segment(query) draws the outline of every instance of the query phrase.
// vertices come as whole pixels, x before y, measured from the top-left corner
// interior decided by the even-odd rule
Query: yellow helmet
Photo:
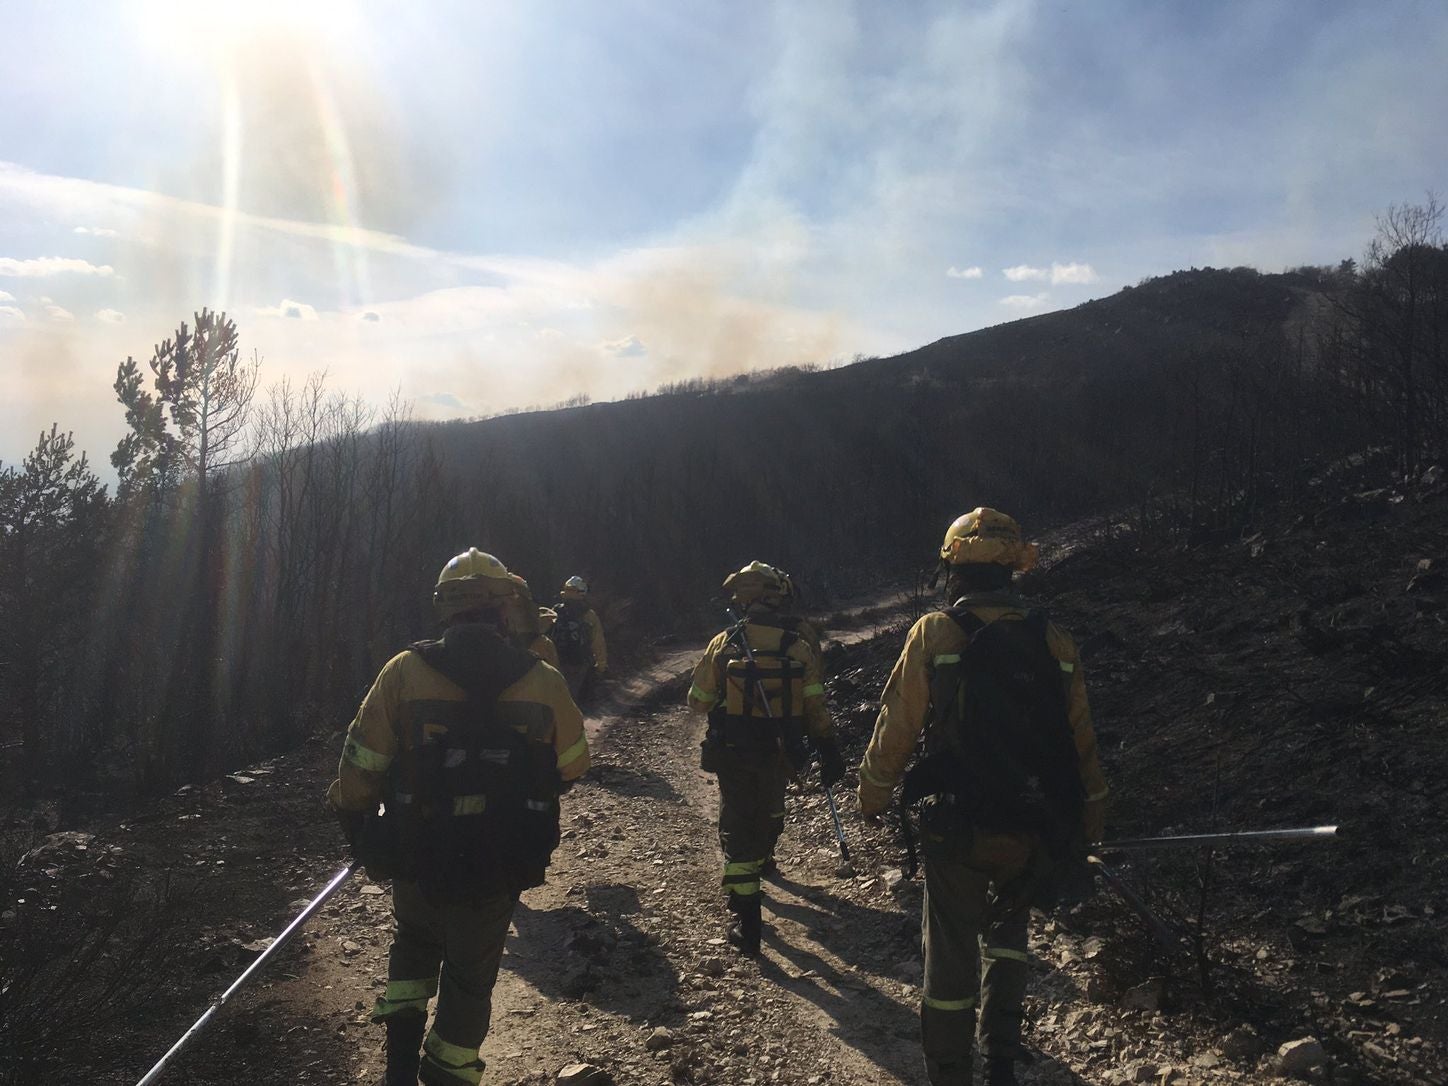
[[[723,583],[723,588],[731,593],[741,605],[748,605],[758,600],[775,601],[787,598],[791,591],[791,584],[787,574],[777,568],[756,560],[728,576]]]
[[[1038,555],[1037,544],[1023,542],[1019,524],[1008,515],[987,507],[979,507],[955,520],[947,530],[940,552],[941,561],[950,565],[983,563],[1003,565],[1021,572],[1034,568]]]
[[[585,580],[580,576],[575,575],[568,578],[560,590],[560,597],[567,599],[583,599],[589,594],[589,588]]]
[[[534,602],[528,582],[518,574],[509,573],[508,578],[515,588],[514,595],[505,602],[506,621],[510,631],[516,634],[533,636],[539,633],[538,610]]]
[[[441,620],[445,622],[461,614],[480,609],[489,609],[516,595],[517,586],[505,566],[493,556],[474,547],[450,559],[439,574],[433,597],[435,608]]]

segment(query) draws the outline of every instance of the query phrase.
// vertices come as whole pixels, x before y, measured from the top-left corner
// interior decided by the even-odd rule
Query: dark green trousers
[[[725,862],[723,883],[727,894],[743,896],[761,894],[760,874],[764,864],[772,855],[784,825],[785,791],[790,771],[782,753],[756,758],[745,758],[727,752],[721,756],[717,772],[720,791],[719,838]]]
[[[931,1086],[970,1086],[972,1041],[978,1027],[983,1056],[1013,1058],[1019,1048],[1027,977],[1027,927],[1029,911],[1023,909],[1005,917],[990,917],[987,907],[993,875],[957,861],[929,857],[925,858],[926,885],[922,921],[922,937],[925,972],[921,1014],[922,1038],[927,1075]]]
[[[490,1025],[492,996],[517,895],[505,894],[467,903],[431,901],[414,882],[397,881],[392,888],[396,929],[389,957],[389,982],[372,1015],[377,1022],[398,1014],[426,1014],[431,997],[437,995],[436,1016],[424,1044],[423,1076],[425,1081],[474,1086],[479,1080],[484,1066],[478,1052]]]

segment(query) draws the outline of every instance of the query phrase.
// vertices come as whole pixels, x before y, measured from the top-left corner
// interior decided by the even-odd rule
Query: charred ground
[[[1032,1082],[1270,1082],[1277,1046],[1310,1035],[1325,1044],[1331,1065],[1306,1076],[1321,1082],[1423,1083],[1448,1081],[1448,950],[1443,933],[1444,849],[1443,540],[1448,537],[1448,491],[1437,472],[1398,488],[1369,487],[1379,469],[1370,460],[1325,471],[1309,489],[1311,499],[1226,537],[1146,551],[1104,522],[1053,534],[1053,560],[1026,585],[1080,641],[1112,791],[1112,835],[1338,821],[1337,844],[1133,858],[1125,872],[1184,936],[1184,952],[1168,957],[1110,895],[1033,927]],[[823,800],[805,781],[796,789],[763,963],[736,963],[721,945],[710,781],[695,769],[698,724],[675,708],[682,687],[653,678],[606,715],[595,745],[599,769],[568,798],[565,841],[549,886],[528,896],[509,947],[488,1054],[491,1082],[548,1083],[566,1062],[598,1064],[618,1083],[911,1082],[918,1062],[913,1017],[919,982],[918,885],[900,879],[901,851],[892,829],[859,824],[852,795],[840,795],[859,873],[840,880]],[[39,963],[24,992],[52,1011],[5,1040],[11,1082],[86,1072],[95,1083],[131,1083],[341,862],[319,795],[335,764],[335,743],[317,743],[268,764],[172,795],[133,819],[47,839],[14,870],[0,930],[7,960]],[[389,914],[381,889],[357,882],[330,907],[311,932],[188,1053],[176,1074],[199,1083],[357,1081],[378,1070],[378,1035],[363,1013],[384,971]],[[829,694],[850,756],[859,755],[905,626],[885,613],[886,632],[829,649]],[[98,911],[123,921],[89,960],[75,939]],[[70,961],[88,962],[90,982],[53,986]]]

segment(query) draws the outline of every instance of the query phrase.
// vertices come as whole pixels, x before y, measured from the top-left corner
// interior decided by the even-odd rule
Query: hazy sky
[[[884,353],[1083,300],[1182,266],[1252,264],[1267,270],[1361,254],[1376,211],[1448,186],[1448,3],[1431,2],[1033,2],[953,3],[381,2],[281,0],[8,0],[0,17],[0,460],[15,462],[53,420],[72,430],[102,467],[124,424],[110,386],[121,359],[141,359],[199,306],[222,307],[237,320],[244,349],[261,353],[263,383],[326,369],[330,385],[380,402],[398,388],[422,417],[470,416],[587,393],[601,399],[682,376]]]

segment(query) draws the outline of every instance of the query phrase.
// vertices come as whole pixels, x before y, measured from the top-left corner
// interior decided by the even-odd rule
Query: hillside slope
[[[1395,491],[1364,489],[1371,464],[1324,474],[1295,513],[1262,518],[1244,535],[1146,554],[1095,523],[1050,534],[1047,564],[1025,587],[1080,639],[1109,780],[1112,836],[1339,821],[1343,835],[1334,845],[1134,856],[1122,867],[1163,915],[1207,951],[1205,972],[1188,952],[1168,959],[1111,895],[1034,926],[1030,1083],[1272,1083],[1277,1045],[1311,1035],[1324,1043],[1331,1065],[1307,1076],[1320,1084],[1448,1082],[1448,948],[1441,921],[1445,883],[1444,615],[1448,488],[1437,474]],[[598,769],[566,799],[566,838],[547,886],[527,895],[510,943],[489,1043],[490,1081],[543,1084],[574,1059],[602,1065],[618,1083],[905,1083],[916,1079],[919,885],[900,880],[901,849],[891,829],[860,824],[848,786],[839,792],[859,874],[840,879],[827,812],[808,778],[793,790],[780,878],[769,887],[771,932],[760,965],[736,962],[721,945],[712,781],[696,769],[699,721],[681,712],[682,684],[658,675],[609,713],[594,741]],[[337,751],[320,742],[270,764],[170,797],[134,819],[52,839],[22,867],[0,933],[43,948],[67,946],[54,935],[96,906],[131,900],[135,925],[118,933],[100,964],[49,1016],[86,1013],[86,1029],[45,1056],[45,1071],[130,1083],[339,863],[337,836],[318,804]],[[359,882],[334,903],[303,942],[218,1022],[175,1072],[188,1082],[351,1082],[378,1071],[380,1036],[363,1014],[383,970],[389,923],[385,895]],[[828,695],[853,764],[866,739],[904,628],[829,650]]]
[[[1240,485],[1235,413],[1243,379],[1254,381],[1252,468],[1284,466],[1313,451],[1293,427],[1271,425],[1279,405],[1267,395],[1288,351],[1292,322],[1314,296],[1312,285],[1294,276],[1265,276],[1243,270],[1179,273],[1086,305],[939,341],[914,352],[822,372],[793,372],[716,382],[673,395],[442,426],[433,430],[455,505],[439,536],[467,535],[547,586],[576,571],[593,575],[605,592],[627,597],[649,624],[698,625],[692,601],[708,598],[722,572],[756,556],[784,565],[827,600],[843,580],[888,566],[914,565],[930,551],[933,534],[963,506],[998,503],[1034,523],[1058,523],[1185,485]]]

